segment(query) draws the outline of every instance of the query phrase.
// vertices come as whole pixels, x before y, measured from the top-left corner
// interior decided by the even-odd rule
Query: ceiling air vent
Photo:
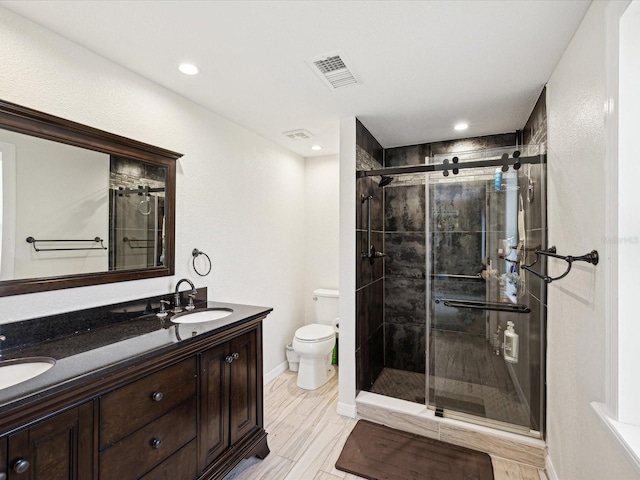
[[[335,53],[334,54],[324,55],[309,62],[315,72],[331,90],[350,85],[357,84],[358,82],[348,61],[343,54]]]
[[[293,140],[302,140],[312,138],[314,135],[308,131],[303,129],[297,129],[299,130],[295,130],[284,132],[282,134]]]

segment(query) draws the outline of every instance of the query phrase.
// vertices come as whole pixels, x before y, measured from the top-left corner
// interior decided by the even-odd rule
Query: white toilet
[[[294,352],[300,356],[297,380],[298,387],[309,390],[313,390],[322,386],[335,374],[335,370],[331,363],[332,354],[335,343],[336,333],[338,325],[338,302],[339,294],[338,290],[318,289],[313,291],[315,303],[315,323],[303,326],[296,331],[292,345]]]

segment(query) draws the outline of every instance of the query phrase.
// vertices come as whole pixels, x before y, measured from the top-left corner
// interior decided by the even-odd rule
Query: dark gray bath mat
[[[336,465],[337,469],[372,480],[416,480],[420,479],[437,480],[494,480],[493,471],[490,455],[484,453],[394,429],[364,420],[359,420],[347,440]]]

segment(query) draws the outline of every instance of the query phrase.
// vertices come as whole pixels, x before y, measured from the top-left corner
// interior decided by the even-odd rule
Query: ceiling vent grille
[[[293,140],[302,140],[312,138],[314,135],[308,131],[303,129],[297,129],[299,130],[295,130],[283,132],[283,136],[284,135]]]
[[[313,59],[310,63],[314,71],[331,90],[359,83],[353,71],[344,55],[337,53],[326,55]]]

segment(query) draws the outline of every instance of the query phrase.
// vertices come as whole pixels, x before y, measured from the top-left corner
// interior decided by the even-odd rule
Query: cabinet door
[[[93,478],[93,415],[92,402],[54,416],[31,427],[10,436],[8,442],[9,480],[83,480]]]
[[[228,354],[228,343],[207,350],[201,354],[201,365],[200,388],[201,395],[200,404],[199,461],[200,471],[216,459],[229,445],[228,414],[229,410],[228,377],[230,364],[225,361]]]
[[[253,330],[230,341],[229,347],[233,360],[230,364],[230,443],[233,444],[257,426],[257,372],[256,332]]]
[[[8,476],[7,453],[7,438],[5,437],[0,440],[0,480],[7,480]]]

